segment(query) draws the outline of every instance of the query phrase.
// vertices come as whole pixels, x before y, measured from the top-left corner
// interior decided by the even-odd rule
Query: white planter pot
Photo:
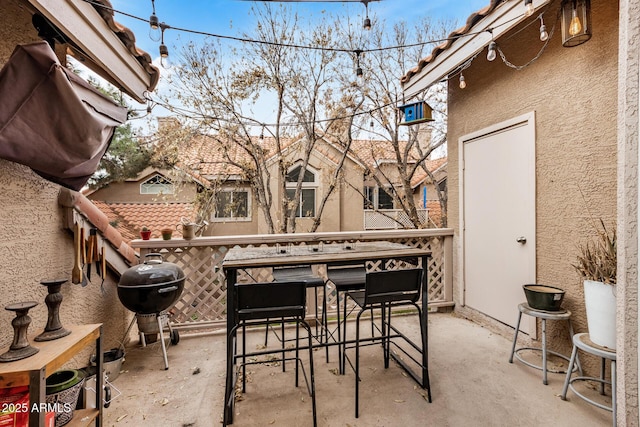
[[[584,280],[584,288],[585,302],[589,334],[591,341],[596,344],[615,350],[616,348],[616,307],[615,286],[588,280]]]

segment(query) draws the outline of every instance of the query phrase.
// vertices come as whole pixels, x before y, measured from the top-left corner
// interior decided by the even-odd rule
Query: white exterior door
[[[515,328],[518,313],[517,305],[525,300],[522,285],[535,282],[535,113],[530,113],[463,137],[460,141],[461,164],[461,217],[464,293],[464,301],[466,305]],[[524,322],[521,326],[524,331],[534,332],[531,328],[532,322]]]

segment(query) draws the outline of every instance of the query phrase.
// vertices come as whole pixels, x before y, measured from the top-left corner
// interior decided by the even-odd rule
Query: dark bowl
[[[529,306],[534,309],[549,311],[557,311],[561,310],[561,305],[564,297],[565,291],[559,288],[551,286],[538,284],[527,284],[522,286]]]

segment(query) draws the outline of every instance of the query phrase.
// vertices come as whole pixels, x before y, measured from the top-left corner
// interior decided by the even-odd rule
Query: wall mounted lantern
[[[564,47],[572,47],[577,46],[589,40],[592,36],[591,29],[590,6],[590,0],[563,0],[561,5],[562,13],[561,19],[562,27],[562,42]]]

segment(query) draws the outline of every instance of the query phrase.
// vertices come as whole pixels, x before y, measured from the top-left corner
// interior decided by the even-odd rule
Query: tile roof
[[[490,0],[490,4],[476,12],[472,13],[468,18],[464,26],[457,29],[450,33],[445,42],[435,47],[430,55],[420,60],[417,66],[407,71],[405,75],[401,79],[401,83],[405,84],[410,81],[412,77],[419,73],[440,54],[450,48],[457,39],[469,33],[472,27],[482,19],[494,11],[505,0]]]
[[[90,3],[97,12],[102,18],[108,26],[122,42],[130,53],[135,57],[149,75],[151,77],[149,91],[153,91],[158,83],[160,75],[159,69],[152,64],[152,58],[148,53],[137,48],[135,42],[135,35],[130,29],[122,25],[114,20],[114,12],[112,4],[109,0],[92,0]]]
[[[161,238],[161,229],[166,227],[174,229],[174,237],[181,237],[180,231],[176,229],[176,225],[180,223],[183,217],[193,221],[195,220],[195,213],[193,203],[106,203],[102,201],[92,200],[92,203],[107,215],[110,223],[119,231],[126,242],[139,238],[139,230],[144,226],[149,227],[152,231],[152,238]]]
[[[442,210],[439,201],[434,201],[436,200],[430,201],[428,199],[427,204],[428,214],[429,218],[433,223],[432,225],[437,228],[442,227]]]
[[[234,162],[252,164],[253,162],[249,153],[239,144],[222,144],[217,138],[207,135],[197,135],[192,137],[190,142],[179,150],[177,167],[191,174],[197,179],[201,177],[216,178],[221,177],[238,178],[242,179],[244,174],[241,168],[230,163],[228,159],[233,159]],[[396,155],[392,144],[385,140],[367,140],[353,140],[350,149],[349,155],[351,159],[371,169],[375,169],[380,162],[395,162]],[[334,141],[326,141],[326,144],[320,143],[315,145],[314,151],[337,164],[339,161],[341,146]],[[272,152],[275,158],[276,148],[276,138],[265,136],[264,137],[252,136],[252,142],[265,150],[267,159]],[[281,138],[281,148],[283,153],[301,139],[298,138]],[[437,159],[432,161],[427,159],[427,166],[433,171],[442,165],[446,160]],[[412,151],[409,156],[414,162],[419,158],[416,151]],[[423,180],[427,173],[420,172],[419,183]],[[403,150],[406,143],[401,141],[399,149]]]
[[[426,164],[427,169],[433,173],[437,171],[440,168],[447,163],[447,157],[431,160],[426,160],[425,164]],[[423,169],[418,169],[412,178],[411,182],[411,186],[415,187],[423,182],[427,178],[427,174]]]

